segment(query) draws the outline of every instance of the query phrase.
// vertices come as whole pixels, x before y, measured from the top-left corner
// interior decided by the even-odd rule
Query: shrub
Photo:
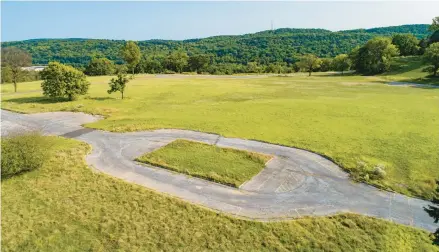
[[[67,97],[71,101],[76,99],[78,95],[85,95],[88,91],[90,83],[86,80],[86,76],[80,71],[70,66],[64,65],[60,63],[56,62],[50,62],[48,66],[41,72],[41,76],[44,81],[40,84],[43,90],[43,94],[50,97]]]
[[[385,168],[384,165],[378,164],[380,165],[375,166],[373,173],[374,176],[375,174],[376,179],[383,179],[386,175],[386,173],[384,169]]]
[[[18,174],[40,168],[48,157],[48,150],[50,146],[49,142],[47,138],[38,133],[33,132],[33,133],[3,137],[1,143],[1,172],[2,180]]]

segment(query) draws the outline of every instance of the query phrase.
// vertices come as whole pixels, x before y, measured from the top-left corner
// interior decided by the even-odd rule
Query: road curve
[[[81,113],[59,112],[32,114],[20,114],[1,110],[1,135],[30,130],[39,130],[45,134],[56,135],[73,138],[86,142],[92,146],[92,151],[86,158],[87,163],[95,169],[112,176],[216,210],[240,217],[261,220],[273,220],[286,219],[312,215],[319,216],[345,212],[353,212],[386,219],[403,224],[417,227],[432,231],[437,229],[432,220],[423,209],[429,202],[395,193],[381,191],[374,187],[351,181],[346,173],[330,161],[316,154],[302,150],[271,144],[248,140],[221,137],[217,135],[184,130],[160,130],[125,133],[115,133],[83,128],[82,124],[93,122],[101,118]],[[135,162],[134,158],[168,144],[177,139],[183,139],[199,141],[211,144],[269,154],[275,156],[266,166],[264,170],[238,189]]]

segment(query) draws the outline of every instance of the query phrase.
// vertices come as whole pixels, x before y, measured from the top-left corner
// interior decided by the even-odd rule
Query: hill
[[[170,40],[155,40],[137,41],[144,54],[159,57],[166,55],[171,51],[180,49],[188,52],[189,55],[193,54],[204,53],[213,55],[213,64],[229,63],[242,65],[255,61],[261,64],[267,64],[277,62],[284,62],[288,63],[295,62],[300,55],[307,53],[312,53],[322,57],[332,57],[341,53],[346,53],[375,36],[390,36],[396,33],[412,33],[419,38],[427,37],[429,33],[427,29],[429,25],[404,25],[398,26],[351,30],[334,32],[322,29],[297,29],[285,28],[242,35],[228,36],[217,36],[205,38],[178,41]],[[50,61],[57,61],[76,66],[85,66],[93,56],[104,56],[118,63],[122,62],[118,52],[120,47],[126,42],[123,40],[89,39],[73,38],[75,39],[36,39],[1,43],[2,47],[15,46],[27,51],[32,55],[34,64],[46,64]]]

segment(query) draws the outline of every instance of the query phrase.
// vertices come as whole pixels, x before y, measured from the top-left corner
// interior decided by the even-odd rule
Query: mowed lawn
[[[258,222],[236,219],[178,200],[94,171],[85,164],[84,157],[90,150],[90,146],[82,142],[56,137],[50,137],[50,158],[42,168],[1,181],[2,202],[1,207],[2,250],[7,251],[203,251],[207,250],[220,251],[424,251],[439,251],[438,247],[433,245],[428,232],[378,219],[351,214],[338,215],[331,217],[305,218],[293,221],[277,222]]]
[[[166,128],[176,128],[218,133],[224,136],[259,140],[306,149],[326,156],[353,174],[359,174],[365,178],[364,174],[373,172],[376,166],[384,167],[385,175],[383,179],[368,179],[366,182],[410,195],[431,198],[435,187],[434,181],[439,178],[439,89],[388,86],[382,83],[382,77],[336,76],[317,76],[271,77],[255,78],[239,77],[235,80],[229,77],[153,76],[141,75],[127,85],[126,99],[121,100],[119,93],[107,95],[109,77],[89,78],[92,82],[89,95],[75,102],[60,102],[45,98],[39,94],[6,94],[2,96],[2,108],[23,112],[62,111],[79,111],[104,115],[107,119],[86,126],[99,129],[122,132]],[[39,83],[22,83],[29,89],[39,89]]]
[[[136,159],[137,161],[158,166],[197,177],[236,187],[249,180],[258,173],[265,167],[265,163],[271,159],[271,156],[252,152],[228,148],[222,148],[203,143],[178,139],[161,148],[146,154]]]

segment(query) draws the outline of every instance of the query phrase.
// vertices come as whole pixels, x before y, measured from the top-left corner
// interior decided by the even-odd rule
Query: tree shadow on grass
[[[56,103],[67,102],[69,101],[68,98],[61,97],[53,98],[39,96],[37,97],[26,97],[7,99],[8,103],[9,102],[20,104],[36,103],[41,104],[51,104]]]
[[[101,101],[112,100],[116,100],[116,98],[110,97],[85,97],[84,99],[90,100]]]

